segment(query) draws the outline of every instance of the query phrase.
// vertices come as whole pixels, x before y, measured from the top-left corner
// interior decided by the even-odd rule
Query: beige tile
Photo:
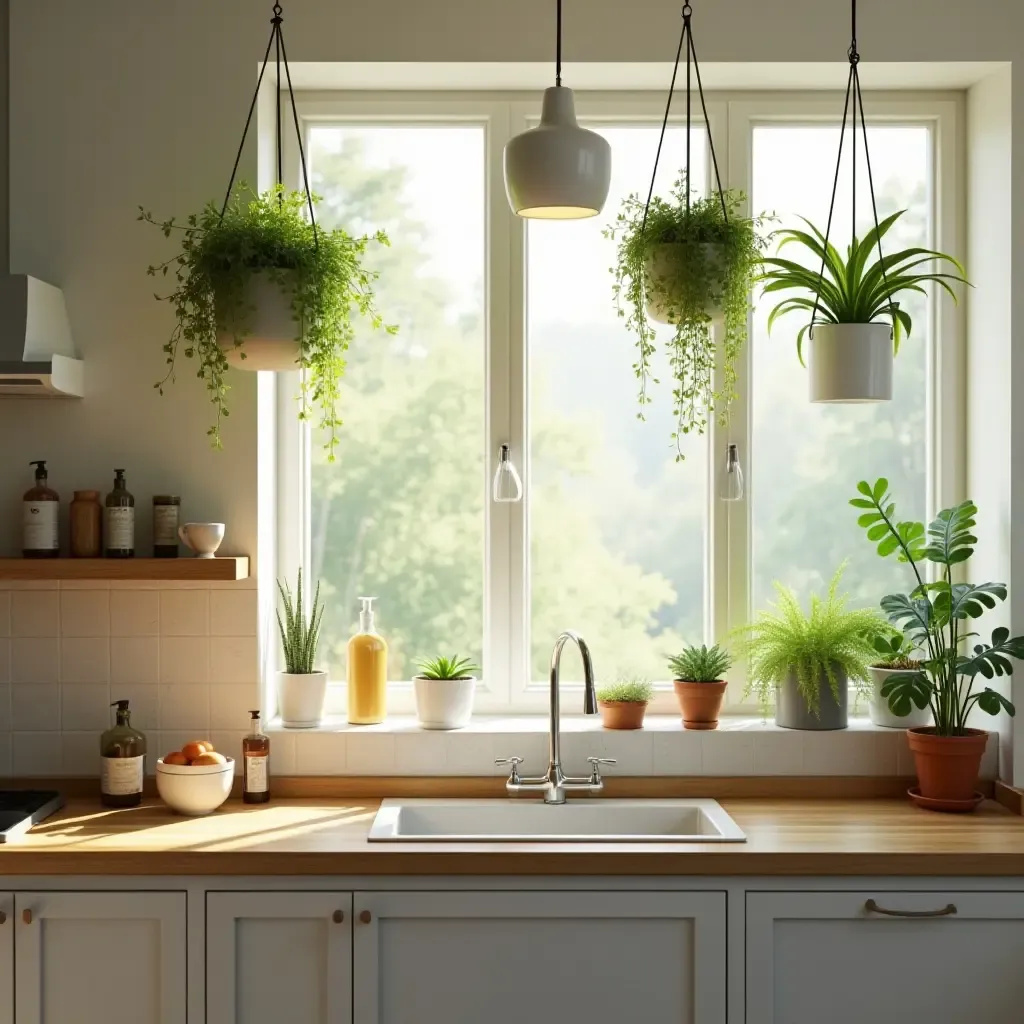
[[[55,638],[14,638],[11,642],[11,681],[17,683],[57,683],[59,675],[59,641]]]
[[[226,683],[249,683],[254,685],[259,678],[257,641],[254,637],[214,637],[210,639],[210,681],[218,685]]]
[[[209,639],[197,637],[160,637],[159,673],[160,683],[206,683],[209,678]]]
[[[111,702],[110,691],[108,684],[77,684],[61,686],[61,731],[91,731],[97,735],[107,729],[111,720],[110,706]]]
[[[212,728],[221,729],[244,728],[248,718],[248,712],[256,706],[257,696],[255,683],[242,684],[210,685],[210,723]]]
[[[855,776],[891,776],[896,774],[898,765],[898,744],[899,730],[853,730],[847,729],[830,732],[806,732],[804,736],[804,767],[807,774],[816,775]]]
[[[178,684],[174,685],[160,685],[159,690],[159,722],[161,730],[196,730],[203,735],[209,730],[210,716],[209,686],[205,684]]]
[[[214,730],[210,733],[210,739],[218,752],[234,760],[234,775],[240,775],[242,770],[242,741],[246,734],[245,730]]]
[[[148,735],[154,734],[159,728],[159,688],[154,685],[112,684],[110,688],[110,701],[129,700],[132,725]],[[113,721],[112,711],[108,709],[109,723]]]
[[[271,737],[270,764],[271,778],[289,776],[297,774],[296,765],[296,737],[290,734],[276,733]],[[271,786],[273,790],[273,780]]]
[[[69,638],[61,640],[60,670],[62,683],[108,683],[110,678],[110,642],[108,638]]]
[[[216,590],[210,592],[210,633],[214,636],[256,636],[258,629],[258,595],[256,590]]]
[[[358,775],[392,775],[395,771],[395,751],[396,737],[392,735],[365,733],[349,730],[345,733],[345,774]]]
[[[159,680],[159,640],[155,637],[113,637],[110,642],[110,650],[111,664],[110,669],[111,683],[121,686],[128,684],[146,684],[155,685]]]
[[[16,776],[50,776],[63,774],[61,736],[59,732],[19,732],[13,734],[12,773]]]
[[[78,591],[60,591],[60,628],[62,637],[107,637],[110,632],[110,593],[105,590],[82,590]]]
[[[702,774],[710,776],[744,776],[754,774],[754,738],[750,731],[722,732],[715,730],[701,733],[702,761]]]
[[[31,684],[12,686],[12,729],[17,732],[30,731],[59,730],[61,725],[60,689],[56,684]]]
[[[8,591],[0,591],[0,637],[9,637],[11,628],[11,593]]]
[[[11,635],[17,637],[55,637],[59,635],[60,594],[55,591],[15,591],[11,596]]]
[[[452,774],[474,776],[499,775],[508,775],[508,768],[494,765],[495,758],[506,756],[503,742],[499,750],[496,736],[489,733],[457,732],[450,735],[447,747],[446,769]],[[351,766],[353,756],[353,749],[350,742],[348,759]]]
[[[11,663],[11,641],[8,639],[0,639],[0,684],[9,683],[10,681]]]
[[[686,776],[700,775],[702,771],[702,752],[701,737],[699,733],[683,730],[680,724],[679,731],[659,732],[652,735],[653,764],[653,773],[657,775]]]
[[[754,770],[756,775],[773,776],[800,775],[804,772],[803,753],[803,734],[794,730],[765,730],[754,734]]]
[[[294,737],[296,748],[296,774],[301,775],[332,775],[345,773],[346,763],[345,733],[320,733],[312,732]],[[272,740],[272,759],[273,757],[273,738]]]
[[[165,590],[160,593],[160,632],[162,636],[205,636],[209,634],[209,592],[205,590]]]
[[[445,773],[447,757],[447,746],[445,734],[436,732],[408,733],[397,738],[395,746],[395,770],[397,775],[425,775]]]
[[[10,776],[12,772],[12,737],[10,732],[0,732],[0,776]]]
[[[0,684],[0,733],[9,732],[12,727],[11,706],[12,700],[12,696],[11,692],[12,688],[10,683]]]
[[[112,590],[109,597],[111,632],[112,636],[156,636],[159,631],[160,603],[160,594],[154,591],[138,590]]]
[[[72,777],[97,777],[100,771],[100,749],[99,738],[95,732],[70,732],[64,731],[61,735],[61,754],[62,774]]]

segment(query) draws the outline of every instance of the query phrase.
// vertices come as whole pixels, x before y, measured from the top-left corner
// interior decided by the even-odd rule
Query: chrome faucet
[[[542,793],[545,803],[560,804],[565,802],[567,792],[577,791],[591,793],[600,793],[604,787],[599,768],[603,764],[614,764],[616,760],[596,757],[587,757],[592,772],[587,777],[566,777],[562,770],[560,756],[560,658],[566,642],[572,640],[580,650],[584,668],[584,715],[593,715],[598,713],[592,662],[588,646],[581,636],[571,631],[562,631],[553,648],[550,666],[549,764],[545,776],[521,778],[518,768],[523,759],[518,757],[496,759],[495,764],[512,766],[506,785],[507,792],[514,795],[535,792]]]

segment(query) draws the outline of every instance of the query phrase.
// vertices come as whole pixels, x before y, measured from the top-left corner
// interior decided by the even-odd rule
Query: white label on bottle
[[[23,503],[23,549],[30,551],[52,551],[58,549],[58,517],[59,501],[23,501]]]
[[[111,550],[134,550],[134,523],[135,511],[134,507],[107,507],[105,511],[104,533],[105,537],[105,548]]]
[[[155,546],[170,546],[177,547],[179,541],[178,534],[178,518],[179,508],[175,505],[155,505],[154,509],[153,530],[153,541]]]
[[[246,755],[244,759],[245,773],[245,790],[254,793],[266,792],[269,787],[269,755],[260,755],[252,756]]]
[[[123,758],[113,757],[101,757],[101,792],[108,795],[129,795],[142,792],[144,772],[144,756]]]

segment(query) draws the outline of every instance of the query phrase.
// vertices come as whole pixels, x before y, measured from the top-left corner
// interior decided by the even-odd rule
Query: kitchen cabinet
[[[14,934],[14,1018],[17,1024],[107,1024],[115,1020],[129,1020],[134,1024],[186,1024],[186,898],[183,892],[94,892],[17,892],[14,897],[14,915],[0,929]],[[0,975],[6,971],[11,959],[0,961]],[[0,1020],[10,1020],[2,1016],[9,1002],[0,1005]]]
[[[722,892],[434,892],[356,892],[354,904],[354,1024],[444,1024],[485,1021],[489,1024],[562,1024],[566,1021],[613,1024],[634,1020],[652,1024],[722,1024],[726,1014],[726,895]]]
[[[207,1022],[216,1024],[350,1024],[352,1018],[352,893],[312,892],[208,892],[206,898],[206,987]]]
[[[14,1024],[14,896],[12,892],[0,893],[0,1024]]]
[[[962,1024],[971,1020],[988,1024],[1020,1024],[1024,1010],[1024,893],[1018,892],[862,892],[754,892],[746,895],[746,1024],[862,1024],[866,1022],[927,1021],[931,1024]],[[872,899],[878,908],[896,916],[868,909]]]

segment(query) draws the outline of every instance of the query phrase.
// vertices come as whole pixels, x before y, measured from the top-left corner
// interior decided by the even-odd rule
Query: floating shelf
[[[246,579],[249,574],[249,557],[219,557],[206,559],[193,557],[174,558],[88,559],[67,558],[47,559],[0,559],[0,581],[85,580],[127,581],[136,580],[216,582]]]

